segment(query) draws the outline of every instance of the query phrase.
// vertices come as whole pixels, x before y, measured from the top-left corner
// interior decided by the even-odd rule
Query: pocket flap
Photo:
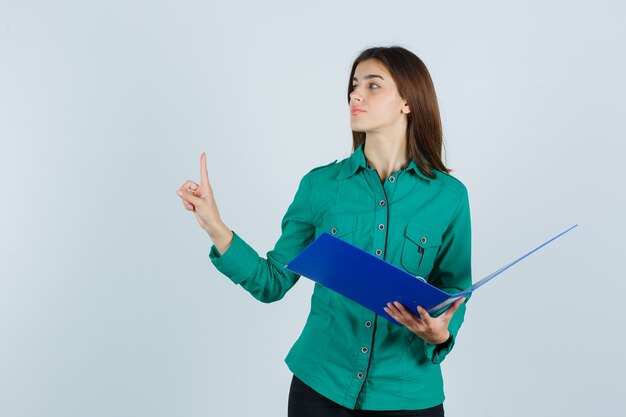
[[[441,233],[434,229],[422,223],[408,223],[405,230],[405,236],[416,244],[424,248],[437,246],[441,246]]]
[[[338,237],[354,231],[357,226],[357,217],[350,215],[334,215],[326,217],[322,221],[323,231],[331,234],[334,236]]]

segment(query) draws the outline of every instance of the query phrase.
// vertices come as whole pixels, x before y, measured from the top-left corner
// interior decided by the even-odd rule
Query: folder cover
[[[323,233],[285,266],[288,270],[310,279],[358,303],[394,323],[400,325],[383,310],[388,302],[398,301],[418,317],[417,308],[418,304],[431,313],[447,307],[458,299],[472,292],[523,259],[577,226],[574,225],[525,254],[477,282],[465,290],[455,294],[449,294],[381,258],[326,232]]]

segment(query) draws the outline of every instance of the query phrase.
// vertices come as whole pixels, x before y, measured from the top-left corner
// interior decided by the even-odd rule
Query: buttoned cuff
[[[234,284],[238,284],[250,277],[256,268],[260,258],[257,252],[242,239],[238,234],[233,231],[233,239],[228,249],[222,255],[213,244],[208,255],[213,264],[219,271],[230,279]]]
[[[454,346],[455,339],[451,332],[449,339],[448,340],[438,345],[433,345],[425,341],[425,348],[426,356],[432,363],[437,364],[441,363]]]

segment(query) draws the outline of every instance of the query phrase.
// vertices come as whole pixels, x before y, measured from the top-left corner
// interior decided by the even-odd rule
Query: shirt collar
[[[355,174],[359,168],[367,169],[368,165],[364,153],[364,146],[365,142],[362,142],[357,148],[350,157],[346,159],[336,179],[345,179]],[[403,170],[408,171],[412,171],[422,178],[429,181],[432,180],[420,171],[414,160],[411,160],[407,167]]]

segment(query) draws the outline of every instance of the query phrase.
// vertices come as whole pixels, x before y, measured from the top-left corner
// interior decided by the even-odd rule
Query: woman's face
[[[407,102],[400,96],[394,81],[384,66],[376,59],[369,59],[359,63],[356,68],[352,82],[352,92],[350,93],[351,129],[358,132],[375,133],[395,132],[399,131],[403,132],[406,127],[406,113],[410,112]]]

